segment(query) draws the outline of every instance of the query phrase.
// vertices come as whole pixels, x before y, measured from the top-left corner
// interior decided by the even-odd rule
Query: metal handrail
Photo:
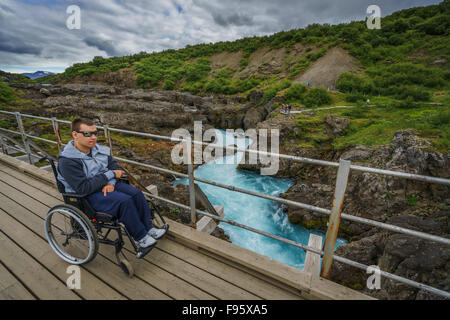
[[[194,144],[207,145],[211,147],[219,147],[225,149],[230,149],[236,152],[252,152],[310,164],[330,166],[339,168],[340,163],[307,158],[239,148],[231,146],[225,146],[205,143],[198,141],[190,141],[164,136],[113,128],[97,126],[99,128],[109,131],[131,134],[157,139],[168,140],[172,142],[188,142]],[[207,216],[219,221],[233,225],[277,240],[303,249],[320,255],[325,257],[324,251],[316,249],[288,239],[276,236],[230,220],[196,209],[193,203],[189,206],[151,194],[144,192],[145,195],[177,206],[189,211],[193,211],[203,216]],[[384,223],[339,212],[339,217],[356,222],[364,223],[391,231],[407,234],[424,239],[438,242],[449,245],[450,239],[437,236]],[[247,194],[279,202],[320,213],[331,215],[333,210],[321,208],[298,202],[277,197],[270,196],[260,193],[218,183],[204,179],[193,177],[191,184],[194,180],[227,189],[233,191]],[[450,179],[419,175],[401,172],[354,165],[349,165],[350,169],[366,172],[386,175],[439,184],[450,185]],[[380,274],[384,277],[404,283],[417,288],[422,289],[450,299],[450,293],[380,270]],[[189,178],[188,175],[171,170],[118,157],[115,157],[117,160],[171,174],[184,178]],[[10,114],[16,116],[19,120],[21,116],[25,117],[51,121],[53,120],[60,123],[70,124],[70,121],[47,118],[37,116],[20,114],[19,112],[11,112],[0,110],[0,113]],[[332,258],[339,262],[353,266],[363,270],[367,270],[368,266],[336,255],[332,253]],[[0,130],[10,133],[21,135],[25,138],[37,139],[48,143],[57,144],[57,142],[50,140],[26,134],[23,129],[19,126],[23,131],[19,133],[15,131],[2,128]]]

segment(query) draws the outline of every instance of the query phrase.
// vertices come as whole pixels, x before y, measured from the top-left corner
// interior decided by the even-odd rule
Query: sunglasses
[[[77,131],[75,132],[83,134],[84,137],[92,137],[90,136],[94,135],[98,137],[98,133],[99,135],[98,131]]]

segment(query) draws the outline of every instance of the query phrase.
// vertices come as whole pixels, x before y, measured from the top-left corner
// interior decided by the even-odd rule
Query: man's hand
[[[120,177],[126,173],[122,170],[113,170],[114,174],[115,172],[115,176],[117,179],[122,178]]]
[[[106,196],[108,192],[113,192],[114,190],[114,185],[110,184],[105,185],[102,189],[103,194],[104,192],[104,196]]]

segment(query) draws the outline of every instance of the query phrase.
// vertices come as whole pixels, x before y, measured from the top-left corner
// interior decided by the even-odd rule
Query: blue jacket
[[[120,168],[115,160],[110,156],[110,148],[97,144],[91,149],[91,156],[85,154],[74,147],[72,139],[60,153],[58,157],[58,179],[65,187],[65,191],[68,193],[89,194],[100,191],[108,183],[115,185],[115,173],[111,170],[119,170]]]

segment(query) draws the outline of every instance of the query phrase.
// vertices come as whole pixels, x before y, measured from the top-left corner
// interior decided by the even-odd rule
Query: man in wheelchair
[[[152,215],[146,199],[142,192],[126,183],[118,181],[125,172],[120,167],[110,154],[110,148],[97,144],[98,132],[93,122],[88,119],[75,119],[72,123],[72,134],[73,140],[68,143],[58,156],[58,179],[64,186],[67,193],[87,194],[86,199],[95,211],[110,214],[123,223],[137,244],[142,248],[152,246],[165,234],[166,229],[152,227]]]

